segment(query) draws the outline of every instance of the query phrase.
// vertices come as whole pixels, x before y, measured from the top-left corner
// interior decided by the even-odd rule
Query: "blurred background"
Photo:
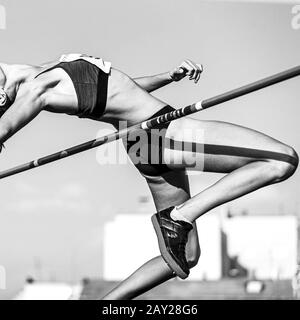
[[[0,33],[1,45],[0,60],[7,63],[38,64],[55,59],[64,53],[77,52],[100,56],[133,77],[148,75],[168,71],[186,58],[204,65],[203,78],[197,86],[186,80],[159,90],[154,94],[175,107],[180,107],[234,88],[299,64],[300,48],[300,7],[296,1],[219,1],[179,0],[165,1],[153,0],[109,1],[97,0],[75,1],[0,0]],[[115,165],[100,165],[96,155],[104,149],[89,151],[31,171],[5,179],[0,182],[0,299],[98,299],[148,259],[159,254],[157,241],[149,219],[155,210],[150,193],[144,180],[130,163]],[[198,225],[202,255],[198,266],[192,270],[190,278],[186,281],[172,280],[140,297],[144,299],[295,299],[300,296],[299,253],[299,223],[300,211],[299,194],[300,176],[299,171],[286,182],[268,187],[218,208],[198,220]],[[235,123],[261,131],[300,150],[299,109],[300,94],[299,79],[294,79],[194,115],[195,118],[220,120]],[[45,113],[9,140],[0,158],[1,170],[91,139],[109,129],[108,125],[73,117]],[[219,174],[193,174],[189,177],[193,195],[223,177]]]

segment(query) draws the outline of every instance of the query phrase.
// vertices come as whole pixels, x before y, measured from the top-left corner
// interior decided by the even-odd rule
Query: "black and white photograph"
[[[122,309],[113,304],[118,300],[150,301],[145,314],[167,314],[200,316],[200,301],[283,300],[300,300],[300,174],[298,169],[300,146],[300,1],[268,0],[108,0],[23,0],[0,0],[0,300],[80,300],[99,301],[100,320],[123,314],[129,318],[142,316],[142,310],[132,308]],[[168,309],[156,302],[168,302]],[[107,307],[100,308],[105,299]]]

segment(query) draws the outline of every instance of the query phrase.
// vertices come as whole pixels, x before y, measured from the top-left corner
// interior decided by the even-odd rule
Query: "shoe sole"
[[[168,265],[176,274],[176,275],[182,279],[186,279],[188,276],[188,274],[182,270],[182,269],[172,257],[167,248],[165,244],[164,238],[156,215],[155,213],[151,218],[152,223],[158,239],[159,247],[162,256]]]

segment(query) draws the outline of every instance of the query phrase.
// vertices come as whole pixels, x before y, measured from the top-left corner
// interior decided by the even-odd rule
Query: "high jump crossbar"
[[[160,124],[166,123],[214,106],[237,98],[250,93],[287,80],[300,75],[300,65],[295,67],[273,75],[249,84],[213,97],[205,100],[200,101],[163,115],[140,123],[105,136],[94,139],[89,141],[40,158],[5,170],[0,172],[0,179],[10,176],[56,161],[91,149],[116,140],[124,137],[134,131],[142,129],[147,130],[154,128]]]

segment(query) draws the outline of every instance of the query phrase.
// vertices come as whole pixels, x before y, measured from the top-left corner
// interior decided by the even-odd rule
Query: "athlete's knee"
[[[295,172],[298,166],[299,162],[299,157],[297,153],[293,148],[288,146],[286,152],[289,157],[289,161],[286,164],[284,169],[283,167],[282,178],[285,179],[286,179],[292,176]]]
[[[269,159],[269,162],[271,166],[271,170],[273,177],[274,178],[276,182],[283,181],[287,179],[293,175],[297,168],[299,163],[299,158],[297,153],[292,147],[284,145],[282,145],[281,148],[280,153],[281,153],[285,156],[283,161],[271,159]]]

